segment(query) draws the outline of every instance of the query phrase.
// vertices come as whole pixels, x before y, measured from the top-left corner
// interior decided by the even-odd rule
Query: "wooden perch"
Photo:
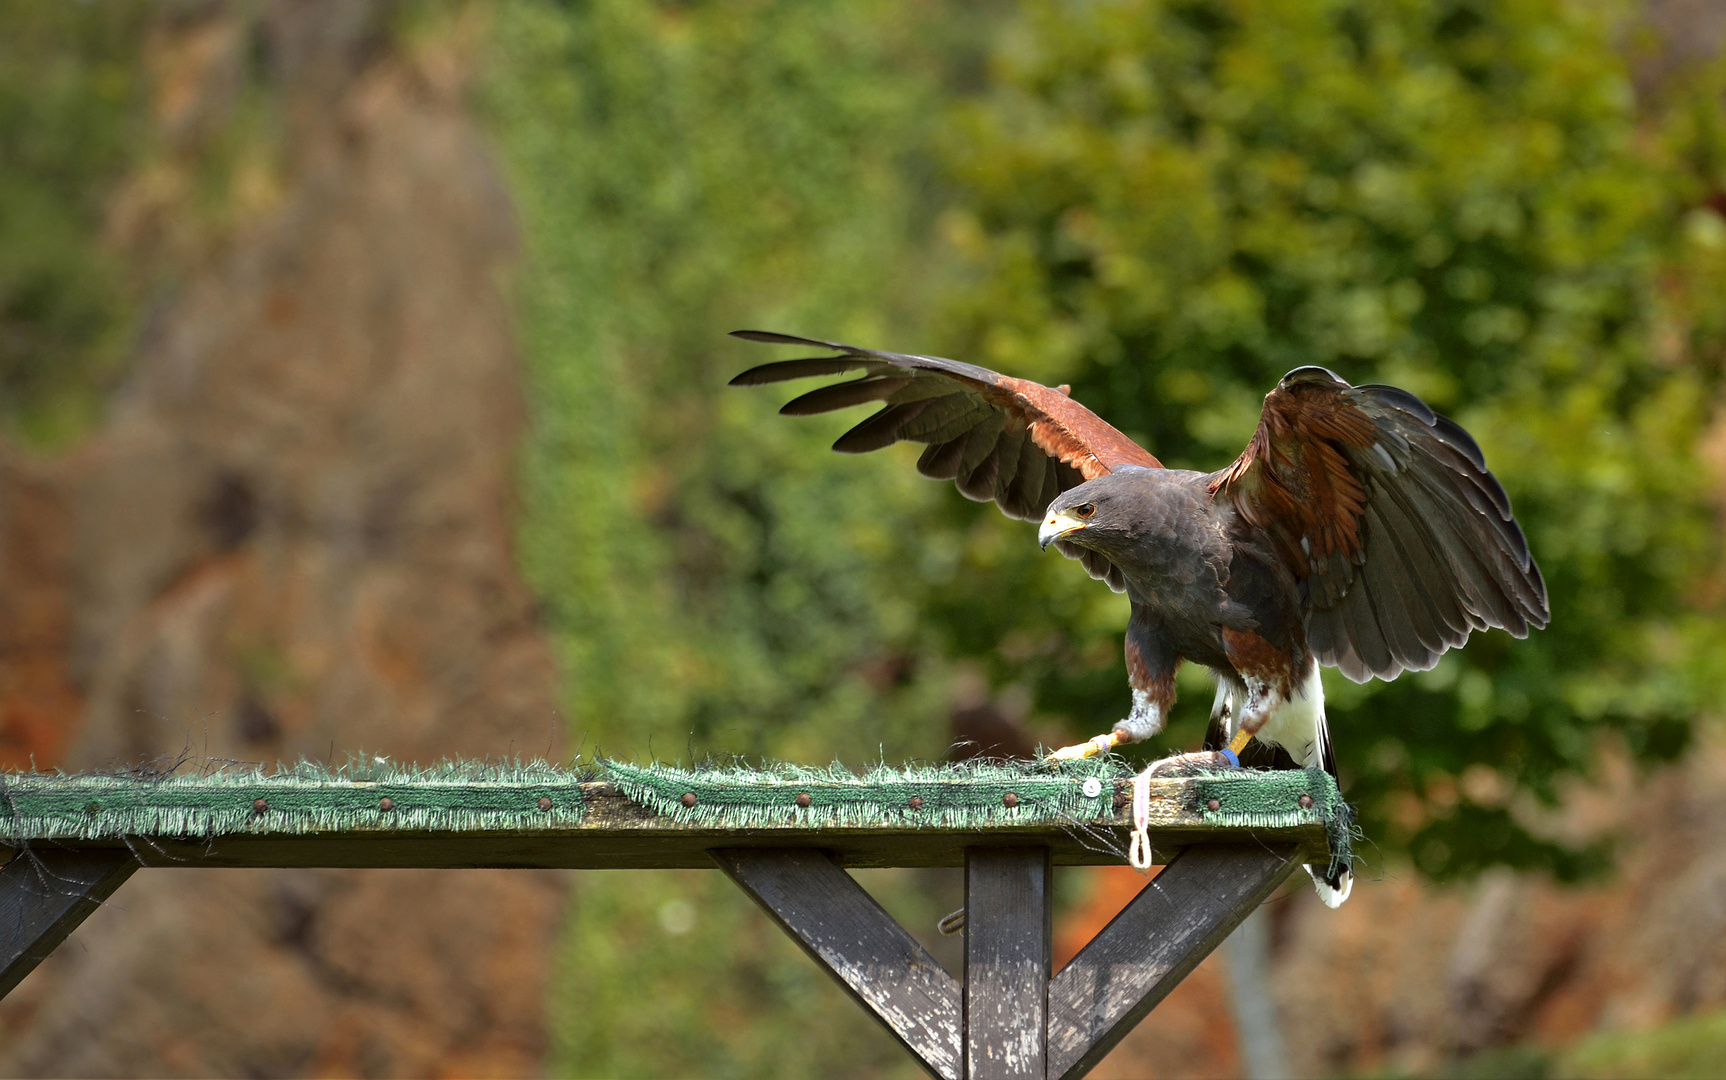
[[[430,769],[235,771],[167,777],[13,774],[0,777],[0,847],[12,855],[0,873],[0,995],[14,987],[139,867],[721,868],[898,1040],[930,1074],[949,1080],[1081,1078],[1295,868],[1346,853],[1348,811],[1330,778],[1319,772],[1234,773],[1151,780],[1148,835],[1163,872],[1061,972],[1050,970],[1050,867],[1120,864],[1127,849],[1131,781],[1117,765],[1098,764],[1088,773],[996,764],[848,773],[838,769],[694,770],[602,763],[582,775],[545,766],[472,766],[456,764]],[[964,978],[955,980],[849,876],[846,867],[965,866],[967,906]]]

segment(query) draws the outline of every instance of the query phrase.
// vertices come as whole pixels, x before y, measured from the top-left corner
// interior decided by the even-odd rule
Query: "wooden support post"
[[[720,849],[710,853],[717,864],[898,1040],[931,1074],[946,1080],[960,1080],[961,991],[956,981],[828,854],[817,849]]]
[[[1046,1022],[1051,954],[1051,868],[1047,847],[999,848],[967,848],[964,998],[965,1080],[1044,1080],[1047,1064]]]
[[[1088,1072],[1303,861],[1297,846],[1199,845],[1183,851],[1053,979],[1049,988],[1049,1077],[1076,1080]]]
[[[21,851],[0,870],[0,997],[8,993],[48,955],[140,866],[134,855],[126,848],[64,849],[40,846]]]

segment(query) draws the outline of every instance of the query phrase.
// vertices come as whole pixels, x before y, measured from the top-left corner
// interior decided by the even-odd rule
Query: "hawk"
[[[807,416],[877,401],[885,406],[836,440],[835,451],[863,454],[904,440],[927,445],[917,464],[924,476],[952,481],[968,499],[994,502],[1010,517],[1039,522],[1038,543],[1073,559],[1131,602],[1124,647],[1132,707],[1110,732],[1052,754],[1057,759],[1086,757],[1157,735],[1175,699],[1175,671],[1184,660],[1213,672],[1218,687],[1204,750],[1167,759],[1157,768],[1239,767],[1242,751],[1282,750],[1295,765],[1335,771],[1318,666],[1332,665],[1356,683],[1430,668],[1477,629],[1500,628],[1521,639],[1550,620],[1546,589],[1506,495],[1469,433],[1404,390],[1384,385],[1353,386],[1323,366],[1297,367],[1267,394],[1259,425],[1242,455],[1217,473],[1172,469],[1070,397],[1066,385],[1052,388],[946,358],[884,352],[764,331],[736,331],[745,340],[820,349],[832,354],[766,363],[734,377],[734,386],[861,372],[860,377],[819,387],[785,404],[782,414]],[[1322,898],[1333,908],[1346,899],[1353,881],[1346,865],[1311,871]]]

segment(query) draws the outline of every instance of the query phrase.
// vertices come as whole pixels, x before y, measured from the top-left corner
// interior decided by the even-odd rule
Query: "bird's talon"
[[[1057,761],[1072,760],[1084,760],[1107,752],[1120,742],[1118,735],[1111,733],[1097,736],[1083,743],[1057,749],[1048,755],[1048,759]]]

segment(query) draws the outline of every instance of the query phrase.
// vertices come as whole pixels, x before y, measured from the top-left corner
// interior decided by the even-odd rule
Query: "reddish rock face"
[[[465,113],[460,50],[402,56],[383,35],[388,11],[345,3],[267,4],[257,21],[218,5],[189,22],[165,20],[151,44],[168,165],[123,182],[115,201],[117,244],[151,258],[186,208],[160,193],[176,153],[232,110],[248,55],[268,53],[267,90],[283,118],[279,168],[220,241],[185,257],[182,277],[150,317],[104,427],[67,457],[43,463],[0,454],[0,764],[91,768],[192,756],[268,762],[363,752],[404,760],[560,753],[554,669],[511,557],[513,458],[524,415],[501,275],[514,257],[511,210],[485,143]],[[0,1006],[0,1073],[99,1075],[536,1075],[545,1050],[545,991],[564,890],[558,875],[517,872],[186,871],[141,873]]]
[[[72,616],[69,523],[61,494],[40,468],[0,446],[0,769],[29,768],[34,761],[46,768],[60,762],[83,706],[83,696],[71,673]]]

